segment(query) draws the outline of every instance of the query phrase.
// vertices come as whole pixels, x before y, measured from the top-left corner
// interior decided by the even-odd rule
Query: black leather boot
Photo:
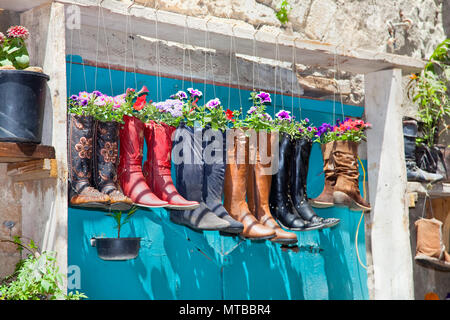
[[[293,152],[291,164],[290,186],[291,188],[290,193],[292,202],[296,211],[304,220],[308,221],[310,230],[313,229],[320,229],[332,227],[336,225],[340,222],[340,219],[334,218],[322,218],[317,215],[309,204],[306,189],[306,185],[310,154],[311,152],[312,144],[311,140],[303,139],[293,139]]]
[[[437,182],[443,179],[445,177],[442,175],[428,172],[421,169],[417,166],[416,157],[416,139],[418,130],[418,126],[417,121],[411,118],[403,119],[403,127],[404,143],[405,157],[407,173],[407,181],[428,182]]]
[[[301,218],[293,207],[289,194],[289,163],[292,156],[292,146],[290,136],[285,133],[279,133],[279,157],[278,170],[276,174],[272,176],[271,190],[269,200],[269,207],[272,215],[280,224],[284,228],[295,231],[304,231],[309,230],[309,223]]]
[[[224,188],[225,171],[226,165],[226,131],[214,130],[208,127],[203,130],[202,148],[204,169],[203,174],[203,199],[208,208],[216,215],[220,218],[230,223],[230,227],[220,230],[225,233],[238,234],[242,232],[244,227],[242,223],[237,221],[230,216],[223,206],[222,200],[222,196]]]
[[[133,204],[132,200],[124,195],[118,186],[117,171],[118,162],[119,124],[113,121],[109,122],[95,121],[94,128],[93,178],[94,184],[99,191],[110,196],[110,209],[125,211],[130,210]]]
[[[177,129],[175,133],[175,137],[172,151],[173,155],[173,159],[176,175],[176,187],[180,195],[186,199],[199,202],[200,206],[193,210],[170,210],[170,218],[172,222],[189,227],[196,230],[217,230],[221,231],[229,228],[231,223],[217,216],[206,204],[203,197],[204,171],[204,166],[202,152],[202,129],[189,127],[182,123]]]
[[[93,147],[94,135],[94,120],[92,116],[87,116],[72,114],[68,114],[68,141],[69,197],[69,204],[73,206],[108,209],[110,201],[109,196],[100,192],[92,186]]]

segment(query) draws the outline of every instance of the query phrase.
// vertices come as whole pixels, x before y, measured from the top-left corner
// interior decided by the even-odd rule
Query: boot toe
[[[275,230],[276,234],[277,235],[269,240],[276,243],[290,244],[298,242],[298,240],[296,234],[291,232],[288,232],[280,228],[278,228]]]

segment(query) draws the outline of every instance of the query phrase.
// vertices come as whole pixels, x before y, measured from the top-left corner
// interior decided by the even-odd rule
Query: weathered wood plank
[[[434,217],[435,218],[443,223],[442,236],[444,245],[445,245],[447,252],[450,252],[450,197],[445,198],[440,198],[432,199],[431,204],[432,202],[432,211],[430,210],[427,211],[427,217],[430,218]],[[427,206],[429,207],[429,202],[427,202]]]
[[[125,26],[117,21],[126,21],[126,15],[129,14],[132,21],[129,33],[155,38],[156,24],[158,28],[157,39],[204,47],[206,32],[209,33],[210,42],[209,47],[222,52],[228,52],[230,48],[230,42],[233,41],[234,51],[239,54],[254,55],[256,51],[258,57],[271,59],[275,58],[275,48],[278,44],[279,52],[278,60],[292,62],[293,47],[296,51],[297,63],[330,69],[338,65],[340,70],[359,74],[363,74],[391,68],[400,68],[406,73],[416,72],[422,69],[425,64],[423,60],[405,56],[367,50],[342,47],[316,41],[304,40],[283,33],[275,34],[256,30],[250,27],[244,27],[227,23],[220,19],[206,19],[153,9],[136,4],[129,8],[127,4],[111,0],[104,0],[102,4],[103,11],[101,25],[103,29],[103,16],[105,29],[111,32],[123,32]],[[94,27],[99,26],[98,15],[98,0],[79,0],[75,2],[71,0],[58,0],[59,2],[76,4],[80,8],[81,18],[81,24]]]
[[[52,146],[29,144],[22,143],[4,142],[0,142],[0,163],[14,162],[27,161],[35,159],[55,159],[55,150]]]
[[[42,159],[38,160],[35,160],[23,162],[15,163],[8,164],[7,169],[7,175],[11,177],[14,182],[20,182],[24,181],[44,179],[49,178],[57,178],[57,163],[56,159]]]
[[[401,108],[403,95],[402,91],[401,70],[394,69],[371,73],[365,76],[365,112],[366,118],[374,127],[367,132],[368,177],[370,201],[372,208],[369,220],[371,224],[366,234],[370,239],[372,262],[369,274],[369,290],[372,299],[414,299],[413,272],[410,240],[409,235],[409,213],[406,189],[407,182],[404,152],[402,124],[402,112]]]

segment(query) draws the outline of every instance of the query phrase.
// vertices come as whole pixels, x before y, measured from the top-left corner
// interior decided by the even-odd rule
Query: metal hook
[[[208,32],[208,25],[209,21],[214,17],[210,16],[212,17],[209,17],[205,24],[205,28],[206,30],[204,31]]]
[[[101,7],[103,2],[104,2],[104,0],[100,0],[99,6]]]

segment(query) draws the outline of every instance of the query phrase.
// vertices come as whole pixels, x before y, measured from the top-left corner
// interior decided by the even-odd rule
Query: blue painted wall
[[[353,212],[345,208],[316,209],[317,214],[324,217],[338,217],[342,221],[335,228],[316,231],[297,232],[299,252],[281,250],[280,245],[266,241],[254,242],[237,238],[220,236],[218,232],[197,232],[170,222],[166,209],[138,210],[130,224],[126,225],[121,232],[122,237],[142,237],[140,253],[135,260],[120,262],[106,262],[97,257],[96,248],[90,246],[90,237],[97,236],[116,237],[113,220],[101,211],[85,210],[69,208],[68,264],[78,266],[81,271],[81,290],[91,299],[321,299],[368,299],[367,274],[358,262],[355,246],[355,234],[362,212]],[[128,73],[125,80],[123,72],[80,65],[72,62],[80,62],[81,57],[69,57],[67,65],[69,95],[85,90],[99,90],[104,93],[117,95],[124,92],[124,79],[127,87],[135,87],[135,79],[138,89],[144,85],[150,89],[150,99],[155,101],[165,99],[178,90],[194,87],[203,91],[206,101],[214,97],[214,88],[210,85],[166,78],[160,78],[161,93],[156,91],[157,77],[146,75]],[[333,108],[341,117],[341,105],[333,102],[294,98],[294,114],[299,120],[301,107],[301,118],[307,117],[316,125],[333,120]],[[319,145],[314,144],[310,160],[310,168],[308,176],[308,193],[311,198],[317,196],[323,188],[322,158]],[[216,95],[226,106],[230,95],[230,110],[240,105],[239,90],[216,86]],[[361,260],[366,265],[364,229],[364,219],[359,227],[358,248]],[[276,112],[283,108],[291,111],[291,97],[271,96],[276,103]],[[363,108],[344,105],[345,116],[361,116]],[[244,111],[250,107],[249,91],[240,90]],[[267,109],[273,115],[273,106]],[[96,74],[98,85],[94,88]]]

